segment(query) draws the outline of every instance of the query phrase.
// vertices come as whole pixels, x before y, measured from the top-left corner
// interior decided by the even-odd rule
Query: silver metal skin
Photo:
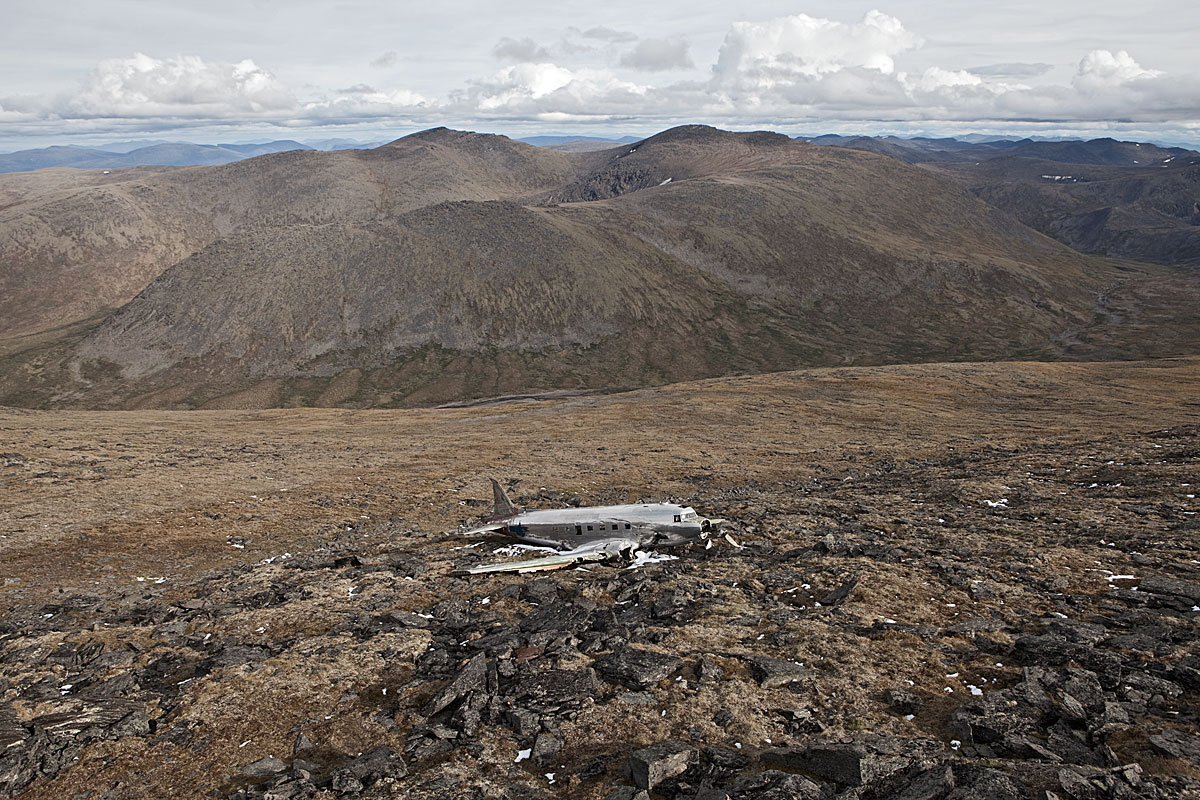
[[[557,568],[578,560],[593,560],[619,555],[631,555],[635,550],[682,544],[707,537],[723,520],[700,517],[692,507],[666,503],[636,504],[522,511],[515,508],[498,482],[492,479],[495,502],[494,513],[488,524],[467,531],[466,535],[493,532],[508,536],[521,543],[566,551],[557,556],[525,562],[489,565],[468,570],[472,573],[500,571],[526,571]]]

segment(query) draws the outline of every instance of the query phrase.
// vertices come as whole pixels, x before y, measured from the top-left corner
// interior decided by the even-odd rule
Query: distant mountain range
[[[81,169],[114,169],[139,166],[180,166],[221,165],[261,155],[294,150],[313,150],[372,149],[386,143],[381,141],[364,143],[352,139],[336,138],[304,143],[292,140],[280,140],[263,143],[206,145],[183,142],[155,141],[137,141],[117,142],[96,146],[67,145],[0,153],[0,173],[32,171],[39,169],[61,167]],[[598,137],[563,135],[536,136],[518,140],[532,145],[573,152],[584,152],[609,148],[617,144],[637,141],[637,137],[627,136],[610,139]]]
[[[64,167],[80,169],[114,169],[139,166],[176,166],[221,165],[261,155],[294,150],[327,150],[375,147],[380,143],[361,144],[343,139],[318,142],[311,145],[291,140],[283,140],[253,144],[227,144],[205,145],[182,142],[120,142],[102,146],[56,146],[0,154],[0,173],[32,171],[52,167]]]
[[[806,140],[814,144],[844,147],[880,152],[910,163],[981,161],[1002,157],[1017,158],[1033,158],[1064,163],[1119,166],[1149,165],[1175,157],[1196,156],[1200,153],[1177,147],[1165,148],[1152,144],[1119,141],[1109,138],[1089,140],[1062,140],[1006,139],[973,141],[953,138],[921,138],[824,135]]]
[[[279,152],[218,166],[137,168],[110,173],[62,170],[0,175],[0,404],[46,407],[255,407],[288,405],[411,406],[547,389],[616,389],[702,377],[816,365],[1014,358],[1125,358],[1200,350],[1199,273],[1086,256],[1043,236],[981,199],[943,171],[860,150],[815,146],[772,133],[730,133],[702,126],[685,126],[599,152],[564,152],[492,136],[436,128],[369,150]]]

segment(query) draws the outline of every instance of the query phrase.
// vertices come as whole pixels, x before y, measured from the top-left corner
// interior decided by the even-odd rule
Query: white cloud
[[[935,66],[927,68],[918,78],[910,82],[903,75],[904,82],[914,90],[922,92],[936,92],[943,89],[970,86],[980,86],[984,84],[981,78],[969,71],[950,71]]]
[[[236,62],[207,61],[194,55],[160,59],[139,53],[127,58],[104,60],[88,75],[75,93],[54,96],[4,98],[0,120],[21,124],[24,129],[37,131],[46,127],[91,132],[107,126],[114,131],[128,131],[135,123],[154,131],[198,125],[220,126],[235,122],[264,123],[291,126],[308,121],[325,124],[384,118],[402,119],[430,111],[436,104],[415,92],[404,88],[380,89],[364,84],[301,99],[269,71],[249,59]]]
[[[622,66],[644,71],[662,71],[676,69],[688,69],[694,66],[688,52],[689,44],[684,38],[668,38],[666,39],[643,39],[636,44],[633,49],[622,55],[620,62]]]
[[[735,22],[726,36],[706,91],[726,117],[787,120],[822,118],[841,120],[879,119],[996,122],[1030,120],[1098,122],[1121,119],[1196,120],[1200,115],[1200,80],[1192,76],[1170,77],[1157,70],[1143,67],[1126,51],[1095,50],[1085,55],[1069,85],[1030,86],[1019,81],[1046,73],[1049,64],[1014,64],[965,70],[933,65],[914,75],[897,69],[896,60],[922,43],[895,18],[873,10],[855,25],[800,14],[759,22]]]
[[[587,69],[573,70],[550,63],[523,63],[504,68],[487,79],[475,81],[467,92],[459,95],[458,109],[465,112],[474,109],[489,115],[501,112],[509,114],[539,114],[545,112],[558,112],[572,115],[612,113],[611,108],[634,102],[640,107],[647,88],[618,78],[606,69]]]
[[[818,77],[853,67],[872,69],[886,75],[894,71],[894,57],[919,45],[920,38],[906,30],[900,20],[877,11],[870,11],[859,23],[849,24],[802,14],[760,22],[735,22],[724,41],[713,73],[720,83],[768,86],[791,80]]]
[[[59,136],[77,131],[157,132],[186,127],[376,125],[379,129],[446,124],[468,126],[490,120],[575,122],[627,120],[639,131],[693,121],[787,129],[810,123],[837,129],[858,121],[990,125],[1085,124],[1097,127],[1119,120],[1162,124],[1193,132],[1200,124],[1200,77],[1144,67],[1126,50],[1094,50],[1062,57],[1052,79],[1050,63],[1017,61],[966,69],[921,50],[922,39],[895,17],[873,10],[856,23],[799,15],[730,23],[718,51],[716,38],[708,43],[716,57],[707,76],[698,71],[665,79],[634,74],[691,68],[694,52],[704,42],[677,35],[651,39],[608,27],[564,28],[557,42],[545,46],[525,36],[500,38],[491,55],[510,60],[489,76],[486,45],[476,56],[474,78],[463,79],[458,90],[378,78],[391,72],[367,71],[367,53],[380,53],[382,45],[359,54],[356,72],[330,86],[350,86],[341,90],[312,86],[311,72],[290,84],[254,60],[220,61],[191,56],[160,58],[142,54],[101,61],[72,93],[0,96],[0,118],[10,138],[25,132]],[[374,68],[393,67],[409,59],[390,49],[368,62]],[[1073,77],[1065,63],[1079,58]]]
[[[433,106],[431,101],[417,93],[405,89],[379,90],[365,84],[341,90],[335,97],[314,100],[304,103],[299,113],[304,117],[315,119],[358,120],[369,118],[383,118],[410,115]]]
[[[271,74],[248,59],[235,63],[207,62],[196,56],[179,56],[162,60],[137,52],[133,57],[108,59],[100,62],[78,93],[69,99],[62,110],[67,116],[90,117],[227,116],[235,114],[257,114],[294,110],[298,104],[291,92]]]
[[[1142,68],[1124,49],[1115,53],[1107,50],[1093,50],[1081,60],[1077,73],[1073,80],[1073,85],[1085,91],[1094,91],[1142,80],[1159,77],[1163,74],[1157,70]]]

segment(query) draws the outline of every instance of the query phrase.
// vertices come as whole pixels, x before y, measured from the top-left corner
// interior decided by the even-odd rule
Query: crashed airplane
[[[489,564],[467,569],[468,574],[496,572],[528,572],[558,569],[580,561],[591,561],[632,556],[635,551],[661,546],[672,546],[710,538],[724,520],[701,517],[690,507],[666,503],[636,504],[525,511],[515,508],[498,482],[493,477],[494,511],[487,524],[464,532],[468,535],[494,532],[511,537],[521,544],[562,551],[550,556],[523,561]],[[725,535],[725,539],[736,546],[731,537]]]

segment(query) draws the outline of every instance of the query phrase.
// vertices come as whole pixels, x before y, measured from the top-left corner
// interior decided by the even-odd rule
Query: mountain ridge
[[[141,173],[118,197],[135,211],[144,194],[163,215],[143,238],[177,250],[149,258],[115,307],[73,308],[66,287],[49,314],[46,295],[26,292],[28,311],[43,328],[10,329],[0,371],[11,379],[0,403],[102,407],[216,407],[302,404],[422,405],[535,390],[626,388],[692,378],[820,365],[1025,357],[1120,357],[1133,351],[1119,333],[1093,337],[1098,292],[1121,281],[1185,281],[1147,268],[1089,259],[1039,234],[944,177],[878,154],[814,146],[768,132],[732,133],[701,126],[682,126],[616,149],[568,154],[485,134],[431,128],[368,151],[279,153],[224,166]],[[113,185],[77,185],[50,194],[88,205],[94,224],[110,233],[125,223],[95,219]],[[1172,307],[1170,292],[1143,292],[1123,325]],[[109,276],[111,266],[62,272],[91,291],[86,275]],[[29,216],[28,199],[0,211],[0,223]],[[75,325],[55,335],[44,323],[51,319]]]

